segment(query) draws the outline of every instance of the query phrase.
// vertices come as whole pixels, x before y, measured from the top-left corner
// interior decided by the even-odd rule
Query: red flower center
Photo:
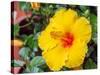
[[[64,48],[72,46],[74,38],[73,34],[72,34],[68,32],[61,38],[62,44]]]

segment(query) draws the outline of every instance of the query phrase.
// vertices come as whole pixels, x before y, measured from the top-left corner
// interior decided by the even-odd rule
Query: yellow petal
[[[71,68],[77,67],[81,65],[83,62],[88,49],[86,43],[85,42],[81,42],[79,39],[78,41],[74,41],[74,43],[72,47],[70,49],[68,55],[69,53],[68,58],[67,62],[66,60],[65,63],[66,65],[64,66]]]
[[[56,46],[58,42],[59,41],[57,41],[53,38],[51,36],[49,30],[48,32],[44,31],[43,30],[38,38],[38,42],[39,46],[42,50],[47,50],[52,48]]]
[[[50,69],[50,70],[57,71],[61,69],[65,64],[65,60],[67,60],[67,52],[66,51],[63,47],[59,46],[55,46],[57,47],[50,49],[52,50],[44,51],[42,55],[43,55],[43,57],[45,60]]]
[[[71,29],[72,33],[76,34],[75,35],[75,38],[80,39],[83,41],[86,41],[87,44],[90,40],[91,38],[91,26],[88,20],[84,17],[81,17],[78,19],[77,20],[73,26],[72,27],[72,31]]]
[[[58,23],[52,23],[52,22],[46,27],[45,31],[48,32],[54,31],[61,32],[63,35],[66,29],[66,31],[70,29],[68,28],[64,28],[66,27],[56,24]],[[59,32],[59,34],[60,34],[60,33]]]
[[[65,8],[61,8],[63,9],[58,9],[53,17],[54,18],[62,17],[64,13],[66,10]]]
[[[59,26],[56,26],[56,24],[55,25],[54,24],[52,25],[52,23],[49,24],[44,30],[44,31],[41,32],[40,36],[38,37],[38,44],[39,44],[39,46],[42,50],[48,50],[49,49],[49,50],[54,47],[59,43],[60,40],[58,40],[63,35],[63,32],[65,32],[63,28],[61,29],[61,28],[59,28]],[[54,32],[55,33],[55,36],[52,35],[52,32]],[[53,26],[54,25],[54,26]]]
[[[64,14],[63,19],[62,17],[62,22],[66,23],[64,24],[70,26],[71,25],[75,22],[78,17],[78,16],[77,12],[71,9],[68,9]]]
[[[57,11],[53,17],[52,19],[51,17],[50,24],[51,22],[50,26],[51,25],[54,27],[63,31],[67,31],[70,30],[70,26],[73,25],[73,24],[76,20],[78,17],[77,12],[71,9],[65,10],[67,9],[61,9]]]

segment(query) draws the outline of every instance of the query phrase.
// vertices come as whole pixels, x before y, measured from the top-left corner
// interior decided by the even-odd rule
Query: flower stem
[[[22,26],[19,27],[22,28],[29,26],[30,25],[31,25],[32,22],[30,22]]]

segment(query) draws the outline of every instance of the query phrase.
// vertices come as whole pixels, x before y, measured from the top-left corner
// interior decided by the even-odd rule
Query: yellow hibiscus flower
[[[50,20],[50,22],[46,28],[41,33],[38,39],[39,47],[43,50],[42,55],[50,69],[54,71],[58,71],[59,70],[64,66],[70,68],[72,68],[80,66],[83,62],[86,54],[88,50],[87,43],[90,41],[91,37],[91,26],[89,21],[84,17],[82,17],[78,16],[77,12],[71,9],[67,9],[67,10],[63,8],[61,10],[60,8]]]

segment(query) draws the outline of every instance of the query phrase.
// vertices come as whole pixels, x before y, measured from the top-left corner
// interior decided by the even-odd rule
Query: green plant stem
[[[31,25],[32,22],[30,22],[22,26],[19,27],[22,28],[29,26],[30,25]]]
[[[28,26],[32,24],[33,22],[32,18],[33,20],[33,17],[32,17],[30,22],[22,26],[19,27],[22,28],[23,28]],[[29,18],[27,16],[26,20],[29,21]]]

